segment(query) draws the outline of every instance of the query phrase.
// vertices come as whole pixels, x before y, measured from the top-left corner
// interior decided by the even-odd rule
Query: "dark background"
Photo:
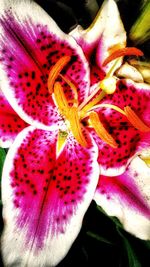
[[[80,233],[66,257],[57,267],[146,267],[150,266],[150,242],[145,242],[132,236],[124,231],[117,219],[108,217],[104,212],[98,209],[94,201],[93,200],[84,218],[83,225]],[[68,32],[78,24],[80,24],[85,28],[89,26],[97,12],[97,8],[92,12],[87,6],[87,1],[83,0],[76,0],[72,1],[68,0],[62,0],[58,1],[50,0],[36,0],[52,17],[63,31]],[[140,12],[141,0],[118,0],[117,2],[125,28],[128,33],[130,29]],[[144,51],[146,57],[150,57],[150,42],[148,41],[140,46]],[[103,1],[101,0],[97,0],[97,7],[100,7]],[[0,226],[2,232],[3,224],[2,219],[1,217]],[[132,45],[130,40],[127,41]]]
[[[67,33],[71,30],[78,24],[82,25],[85,28],[89,26],[95,16],[97,12],[99,7],[103,4],[103,0],[67,0],[36,0],[36,2],[42,6],[50,15],[57,23],[62,30]],[[129,32],[131,27],[139,15],[141,11],[141,7],[144,1],[145,0],[115,0],[117,3],[121,16],[124,25],[127,32],[128,33]],[[144,50],[146,56],[150,57],[150,40],[149,40],[143,44],[139,47],[143,50]],[[97,10],[96,8],[94,12],[89,7],[88,2],[92,2],[93,1],[97,3]],[[129,39],[128,40],[130,45],[134,45]]]

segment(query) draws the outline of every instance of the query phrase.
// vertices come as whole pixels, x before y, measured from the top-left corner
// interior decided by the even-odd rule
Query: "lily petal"
[[[148,126],[150,126],[150,114],[149,110],[150,104],[150,87],[148,84],[140,83],[136,83],[130,80],[122,80],[118,81],[116,90],[114,94],[110,95],[106,95],[100,103],[101,104],[108,104],[108,107],[97,108],[97,112],[99,115],[101,121],[109,133],[118,144],[118,148],[113,148],[105,143],[95,134],[93,130],[90,131],[99,147],[99,156],[98,161],[101,167],[101,174],[111,176],[119,175],[125,171],[126,166],[134,155],[140,153],[149,147],[150,147],[150,132],[143,132],[135,128],[129,121],[126,116],[122,114],[117,111],[110,108],[109,105],[114,105],[118,107],[123,110],[125,106],[130,106],[142,121]]]
[[[8,148],[12,143],[15,139],[18,133],[23,129],[28,126],[15,112],[11,107],[1,90],[0,91],[0,146],[4,148]]]
[[[142,75],[134,66],[130,65],[126,62],[124,62],[126,63],[122,65],[116,72],[117,77],[126,78],[130,79],[136,82],[142,82],[140,83],[144,82]]]
[[[93,197],[99,177],[99,167],[97,163],[97,157],[98,153],[97,148],[94,144],[89,148],[84,148],[78,144],[72,135],[68,135],[67,143],[57,158],[56,151],[57,131],[54,132],[36,129],[32,125],[20,133],[11,147],[6,158],[2,180],[3,194],[2,196],[4,209],[3,213],[5,222],[6,223],[2,239],[2,246],[4,263],[11,266],[17,264],[20,266],[31,266],[35,267],[46,266],[54,266],[65,256],[81,228],[83,217]]]
[[[105,59],[113,52],[119,48],[125,47],[126,43],[126,33],[120,17],[119,11],[117,6],[114,0],[105,0],[95,19],[89,28],[85,30],[80,26],[78,26],[69,34],[75,38],[82,48],[88,60],[92,61],[91,72],[91,83],[92,85],[102,79],[104,75],[104,73],[108,72],[115,63],[116,62],[115,68],[113,70],[117,69],[120,65],[123,59],[114,60],[104,67],[102,65]]]
[[[132,160],[130,164],[122,175],[118,176],[111,177],[101,176],[99,182],[95,195],[95,199],[98,205],[99,205],[106,211],[109,216],[116,216],[121,222],[126,230],[137,237],[146,240],[150,239],[150,178],[150,168],[148,168],[144,161],[137,157]]]
[[[70,61],[63,71],[63,75],[67,77],[76,87],[79,92],[79,102],[88,94],[89,82],[89,74],[88,65],[82,51],[73,38],[63,33],[45,11],[40,8],[36,3],[29,1],[16,1],[2,0],[0,8],[0,54],[1,84],[1,88],[6,97],[11,105],[18,114],[23,119],[28,123],[45,129],[57,122],[57,124],[62,125],[62,119],[59,115],[47,87],[48,76],[52,68],[59,59],[65,55],[71,57]],[[70,94],[70,87],[65,83],[67,93]]]

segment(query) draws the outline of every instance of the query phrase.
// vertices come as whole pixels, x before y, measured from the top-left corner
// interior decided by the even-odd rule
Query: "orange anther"
[[[141,56],[143,56],[143,52],[141,50],[134,47],[124,47],[126,48],[121,48],[115,51],[104,60],[103,65],[104,66],[106,65],[113,60],[119,57],[130,55]]]
[[[64,115],[65,115],[67,110],[68,110],[69,106],[68,107],[68,102],[65,95],[63,91],[63,89],[60,83],[59,82],[55,82],[54,87],[54,97],[57,105],[61,114]]]
[[[86,147],[88,146],[87,142],[83,133],[83,127],[80,122],[77,108],[76,107],[72,107],[71,109],[70,107],[69,114],[70,129],[71,129],[73,135],[78,142],[81,146]]]
[[[85,138],[82,130],[83,126],[81,125],[78,110],[78,108],[74,106],[70,107],[69,107],[68,103],[70,102],[66,99],[65,93],[64,95],[63,89],[60,83],[58,82],[57,81],[54,85],[54,97],[59,110],[62,115],[64,116],[67,121],[69,121],[70,127],[70,129],[73,135],[78,142],[80,144],[84,147],[87,147],[87,142]]]
[[[117,148],[118,146],[118,145],[112,136],[110,135],[101,122],[97,113],[95,112],[91,112],[89,116],[91,125],[95,130],[98,136],[105,142],[109,145],[114,148]]]
[[[124,110],[127,117],[129,121],[134,127],[142,132],[149,132],[150,130],[150,128],[141,120],[129,106],[125,106],[127,107],[124,107]]]
[[[56,80],[59,74],[62,70],[68,63],[70,61],[71,57],[66,55],[66,56],[61,57],[51,69],[49,75],[47,83],[48,81],[48,89],[50,94],[54,93],[53,92],[53,87]]]
[[[59,75],[70,87],[74,94],[74,101],[73,99],[74,103],[76,103],[74,102],[78,103],[78,94],[76,86],[65,76],[60,74]]]

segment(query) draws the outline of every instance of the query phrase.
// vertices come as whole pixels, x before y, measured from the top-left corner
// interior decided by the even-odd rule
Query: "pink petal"
[[[45,266],[54,266],[65,256],[81,228],[83,217],[93,197],[99,176],[99,168],[97,162],[97,148],[94,144],[89,148],[86,149],[80,146],[73,137],[69,134],[67,142],[62,152],[56,158],[56,146],[57,132],[34,129],[31,125],[19,134],[8,153],[4,166],[3,181],[3,191],[4,219],[6,223],[2,240],[3,254],[4,262],[9,265],[19,262],[20,267],[26,265],[34,267]]]
[[[92,23],[89,28],[85,30],[79,25],[69,34],[73,36],[82,48],[87,58],[91,63],[91,85],[101,80],[105,73],[109,71],[116,61],[116,65],[114,71],[121,65],[122,59],[118,60],[114,60],[105,67],[102,65],[105,59],[111,54],[113,50],[121,47],[125,47],[126,43],[126,33],[120,17],[119,11],[117,6],[114,0],[107,0],[109,1],[104,1],[95,19]]]
[[[79,102],[88,95],[89,81],[89,75],[88,66],[82,51],[73,38],[63,33],[54,22],[36,3],[28,1],[9,2],[3,0],[4,9],[1,8],[0,15],[0,29],[1,33],[0,42],[0,47],[1,87],[5,95],[16,112],[28,123],[45,128],[56,123],[60,125],[62,124],[62,119],[58,114],[57,110],[47,88],[47,79],[51,68],[59,59],[65,55],[71,56],[71,60],[62,73],[75,84],[79,93]],[[70,95],[70,88],[66,85],[66,94]]]
[[[6,148],[10,146],[16,137],[19,132],[27,126],[27,125],[15,112],[11,107],[10,105],[3,94],[1,90],[0,91],[0,146],[4,148]]]
[[[144,133],[134,128],[125,116],[112,109],[108,108],[99,108],[98,110],[99,116],[106,128],[116,141],[118,143],[118,147],[116,150],[105,143],[92,131],[92,134],[99,148],[99,156],[98,161],[101,167],[101,173],[108,176],[120,174],[124,171],[127,164],[135,154],[139,153],[144,149],[149,148],[150,140],[150,132]],[[116,105],[122,109],[126,106],[130,106],[144,123],[150,127],[150,89],[149,85],[137,83],[135,83],[130,80],[120,80],[117,85],[116,92],[112,95],[108,95],[100,102]]]
[[[104,176],[100,176],[99,184],[98,185],[95,196],[95,199],[98,205],[99,205],[106,211],[108,215],[118,217],[125,229],[137,237],[143,239],[150,239],[150,178],[150,170],[144,162],[139,157],[135,157],[131,162],[129,166],[123,174],[119,176],[109,177]]]

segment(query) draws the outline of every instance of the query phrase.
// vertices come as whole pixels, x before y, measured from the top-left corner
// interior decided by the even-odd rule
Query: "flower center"
[[[109,104],[99,104],[106,94],[111,94],[115,92],[116,88],[116,78],[107,76],[101,81],[96,89],[79,105],[78,98],[77,89],[73,83],[65,76],[61,74],[62,69],[68,64],[71,58],[70,56],[65,56],[60,58],[52,68],[49,74],[48,81],[48,90],[53,96],[60,113],[64,118],[69,129],[73,135],[80,145],[87,148],[88,143],[84,134],[84,127],[82,122],[86,117],[86,123],[93,128],[97,134],[101,139],[112,147],[116,149],[118,145],[114,139],[105,128],[100,120],[98,114],[94,110],[101,107],[110,108],[120,113],[125,116],[132,125],[137,129],[143,132],[147,132],[150,131],[150,128],[146,125],[142,121],[129,106],[125,106],[123,110],[117,106]],[[61,83],[57,81],[58,77],[62,79],[71,89],[73,94],[73,100],[68,100],[65,94]],[[62,138],[60,134],[59,137],[61,141],[62,144]]]
[[[63,115],[66,121],[69,122],[69,127],[73,134],[75,138],[83,147],[87,147],[87,142],[83,133],[82,127],[83,128],[82,123],[81,125],[78,109],[79,108],[75,106],[77,105],[74,105],[70,107],[62,88],[61,84],[59,82],[55,82],[54,87],[54,96],[56,103],[57,106],[61,114],[62,115]]]

